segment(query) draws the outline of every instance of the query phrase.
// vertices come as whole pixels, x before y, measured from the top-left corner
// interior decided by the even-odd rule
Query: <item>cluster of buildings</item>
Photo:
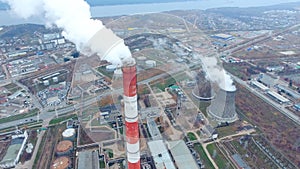
[[[41,101],[42,105],[47,106],[56,106],[60,104],[65,101],[66,101],[67,94],[69,90],[70,86],[70,83],[64,82],[60,82],[60,83],[52,85],[51,85],[45,89],[41,91],[39,91],[37,95]],[[49,83],[46,83],[46,85],[49,85]]]
[[[268,96],[272,99],[280,104],[285,105],[289,105],[294,104],[294,109],[298,111],[297,106],[297,105],[300,100],[300,93],[299,93],[295,90],[281,83],[279,79],[270,75],[266,74],[262,74],[256,79],[254,79],[249,82],[251,86],[257,88]]]
[[[3,168],[11,168],[15,167],[18,163],[22,154],[25,149],[26,145],[25,147],[28,138],[28,134],[25,130],[23,133],[15,134],[17,135],[12,135],[10,139],[10,143],[6,151],[5,155],[0,162],[0,167]],[[3,139],[2,141],[4,141]]]

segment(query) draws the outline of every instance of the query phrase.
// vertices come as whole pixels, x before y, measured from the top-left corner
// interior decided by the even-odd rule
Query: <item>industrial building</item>
[[[173,158],[174,158],[175,164],[176,165],[178,169],[186,169],[188,168],[193,169],[197,169],[198,167],[197,163],[195,162],[194,158],[191,153],[190,151],[183,140],[178,140],[180,141],[171,141],[167,143],[168,145],[168,149],[169,149],[171,153]]]
[[[76,168],[81,169],[99,169],[99,158],[98,151],[92,150],[90,151],[83,151],[78,153],[78,167]]]
[[[147,124],[149,132],[149,133],[151,136],[152,140],[161,140],[162,138],[161,134],[156,123],[153,118],[149,118],[148,120],[147,118]]]
[[[295,99],[298,100],[300,99],[300,94],[293,90],[285,86],[281,85],[276,85],[276,87],[278,90],[278,91],[282,92]]]
[[[216,96],[217,97],[213,100],[212,100],[211,104],[208,108],[208,115],[214,120],[215,120],[220,123],[230,123],[234,122],[239,119],[238,118],[236,111],[235,104],[235,92],[237,91],[226,91],[222,89],[220,89]]]
[[[273,91],[268,91],[267,93],[269,97],[281,104],[286,104],[290,103],[290,100],[277,93]]]
[[[152,141],[148,142],[148,145],[152,156],[155,163],[155,167],[158,169],[176,169],[175,165],[174,164],[166,146],[163,140],[154,140],[156,141]]]
[[[298,104],[296,104],[293,106],[296,111],[300,111],[300,103]]]
[[[258,79],[256,80],[262,83],[263,84],[268,87],[272,87],[276,85],[278,83],[278,79],[267,74],[261,73],[263,74],[260,74]]]
[[[251,85],[259,89],[260,89],[260,90],[265,92],[269,90],[269,88],[263,84],[255,80],[251,80],[250,82],[250,86]]]
[[[0,163],[0,168],[11,168],[16,166],[19,161],[21,155],[25,147],[26,142],[28,137],[28,133],[25,131],[23,134],[15,135],[12,136],[12,140],[5,155]]]
[[[226,41],[234,39],[234,36],[227,34],[219,33],[221,34],[215,34],[210,36],[213,38],[218,39]]]

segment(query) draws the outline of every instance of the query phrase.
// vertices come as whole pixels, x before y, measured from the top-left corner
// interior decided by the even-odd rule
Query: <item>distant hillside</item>
[[[210,12],[217,13],[227,16],[232,17],[236,17],[245,15],[250,16],[257,16],[262,15],[262,13],[268,10],[299,10],[300,8],[300,2],[293,2],[291,3],[284,3],[277,5],[268,6],[260,7],[253,7],[245,8],[233,7],[217,8],[207,9],[206,11]]]

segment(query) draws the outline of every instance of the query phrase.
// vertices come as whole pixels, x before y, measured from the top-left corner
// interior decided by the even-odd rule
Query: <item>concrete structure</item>
[[[222,89],[220,89],[216,96],[216,97],[208,108],[208,115],[218,122],[221,123],[231,123],[239,119],[238,118],[236,111],[235,104],[235,92],[237,91],[226,91]]]
[[[198,167],[198,165],[194,159],[190,151],[183,140],[178,140],[180,141],[172,141],[168,142],[168,149],[170,150],[175,162],[175,166],[176,165],[178,169],[185,169],[189,168],[192,169],[197,169]]]
[[[197,74],[196,79],[196,85],[192,92],[193,96],[198,99],[201,100],[212,100],[215,96],[215,94],[212,88],[210,81],[207,79],[206,78],[206,73],[203,71],[201,71]]]
[[[26,131],[22,134],[18,135],[14,135],[12,136],[12,140],[8,149],[5,155],[0,163],[0,168],[11,168],[16,166],[19,161],[21,155],[25,147],[26,142],[28,137],[28,133]]]
[[[72,142],[68,140],[64,140],[64,141],[59,142],[56,147],[56,154],[59,156],[65,156],[70,155],[73,149],[73,144]]]
[[[76,130],[73,128],[68,128],[70,129],[66,129],[62,134],[64,140],[67,140],[74,141],[76,136]]]
[[[81,169],[99,169],[100,165],[99,167],[99,158],[98,151],[92,150],[94,151],[87,151],[79,152],[78,159],[78,167],[76,168]]]
[[[158,169],[176,169],[176,167],[174,165],[171,157],[166,146],[162,140],[154,140],[156,141],[152,141],[148,142],[148,145],[152,156],[155,163],[155,167]]]
[[[124,103],[125,125],[125,130],[126,147],[127,161],[128,169],[140,169],[140,153],[139,130],[138,119],[137,96],[137,86],[136,67],[135,62],[132,58],[132,60],[126,60],[128,61],[122,64],[124,64],[122,68],[123,76],[123,81],[124,99]]]
[[[58,158],[52,163],[51,168],[52,169],[69,169],[71,165],[71,161],[68,157],[62,156],[64,157],[60,157]]]

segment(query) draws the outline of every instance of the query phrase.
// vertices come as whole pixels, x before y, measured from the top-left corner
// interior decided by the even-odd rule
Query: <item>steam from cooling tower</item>
[[[208,78],[213,82],[217,83],[221,89],[225,90],[226,91],[236,91],[236,87],[234,86],[232,78],[228,75],[224,69],[218,64],[218,61],[216,57],[201,57],[202,64],[204,69],[207,74]]]
[[[103,30],[107,30],[100,20],[91,19],[90,6],[86,1],[82,0],[0,0],[5,3],[9,4],[12,12],[25,19],[29,18],[33,16],[42,17],[46,25],[46,26],[50,27],[55,25],[58,27],[63,29],[63,35],[69,40],[76,44],[77,49],[83,53],[86,54],[100,53],[102,57],[101,59],[104,60],[104,59],[116,65],[121,65],[123,59],[131,57],[131,54],[127,46],[125,46],[123,40],[119,38],[110,31],[102,31],[108,33],[109,32],[110,34],[104,36],[113,36],[112,38],[116,40],[113,45],[109,47],[106,51],[99,51],[104,49],[95,49],[96,45],[90,42],[89,42],[99,31]],[[99,37],[101,41],[101,35],[98,34],[98,39]],[[91,48],[91,45],[95,47]]]

